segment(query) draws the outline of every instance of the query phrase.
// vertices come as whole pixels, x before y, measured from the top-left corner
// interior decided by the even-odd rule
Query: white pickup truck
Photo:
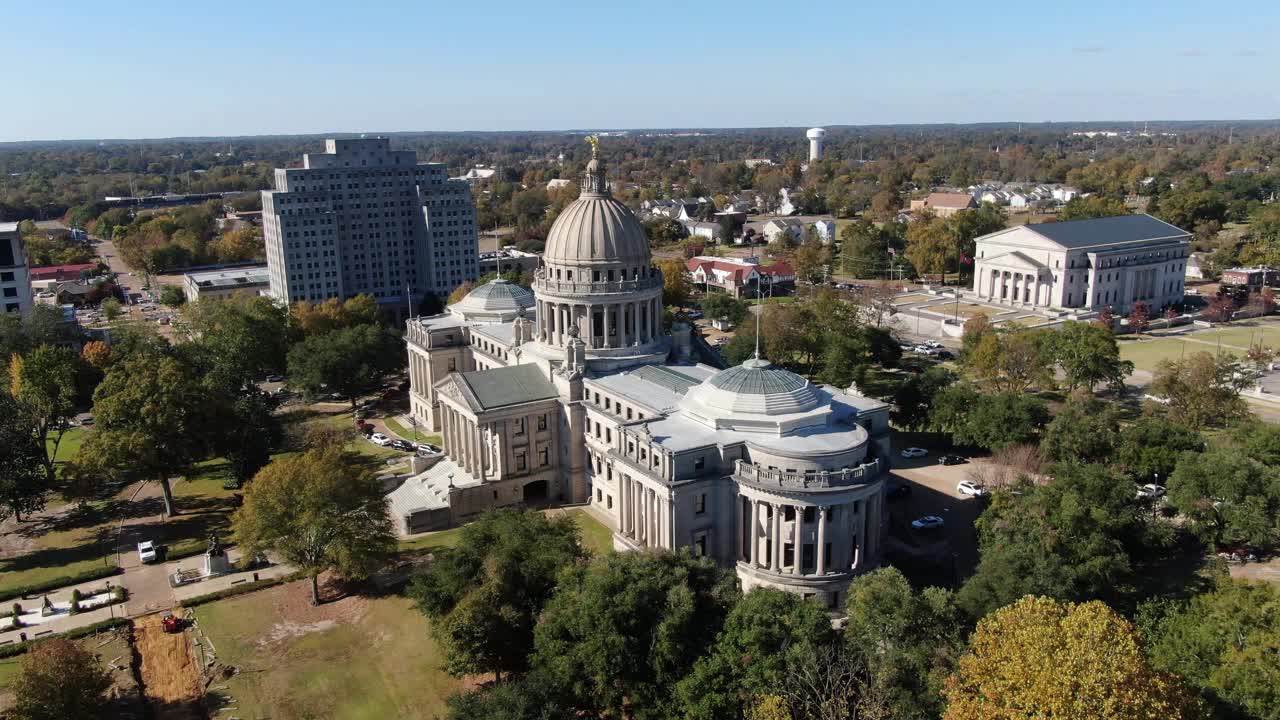
[[[151,563],[157,561],[157,554],[155,546],[153,542],[148,540],[148,541],[139,542],[137,546],[140,561],[145,564]]]

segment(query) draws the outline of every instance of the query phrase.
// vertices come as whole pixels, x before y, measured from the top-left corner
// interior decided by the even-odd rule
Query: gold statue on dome
[[[590,135],[585,138],[585,141],[591,145],[593,157],[594,156],[598,155],[599,137],[595,135]]]

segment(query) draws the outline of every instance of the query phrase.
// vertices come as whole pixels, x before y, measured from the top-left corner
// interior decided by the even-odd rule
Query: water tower
[[[823,155],[823,140],[825,136],[825,129],[821,128],[812,128],[807,131],[806,135],[810,143],[809,161],[821,160]]]

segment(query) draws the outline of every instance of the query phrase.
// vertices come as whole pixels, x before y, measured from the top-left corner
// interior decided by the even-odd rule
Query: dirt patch
[[[165,633],[161,625],[162,615],[157,613],[139,619],[135,624],[135,646],[141,658],[140,673],[147,699],[157,720],[204,720],[207,716],[204,711],[202,674],[188,632]]]
[[[272,626],[268,635],[258,641],[257,646],[262,647],[275,643],[299,637],[316,632],[321,632],[331,629],[338,624],[332,620],[323,620],[312,623],[305,624],[289,622],[277,623]]]
[[[358,622],[368,609],[368,600],[363,597],[349,593],[343,584],[326,574],[321,576],[320,591],[321,605],[312,605],[310,582],[305,580],[286,584],[274,598],[277,615],[288,620],[278,625],[310,626],[325,622],[348,624]]]

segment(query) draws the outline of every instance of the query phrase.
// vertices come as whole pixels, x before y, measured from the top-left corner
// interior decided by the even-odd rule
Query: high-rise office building
[[[32,302],[32,292],[24,244],[16,222],[0,223],[0,312],[16,312],[25,313],[30,309]]]
[[[363,293],[370,294],[397,316],[408,311],[407,292],[415,308],[428,293],[443,295],[478,275],[478,245],[474,207],[467,182],[449,180],[444,163],[417,163],[414,151],[392,150],[387,138],[327,139],[324,153],[305,153],[301,168],[277,168],[274,180],[275,190],[263,191],[263,218],[271,296],[286,302],[344,299]]]

